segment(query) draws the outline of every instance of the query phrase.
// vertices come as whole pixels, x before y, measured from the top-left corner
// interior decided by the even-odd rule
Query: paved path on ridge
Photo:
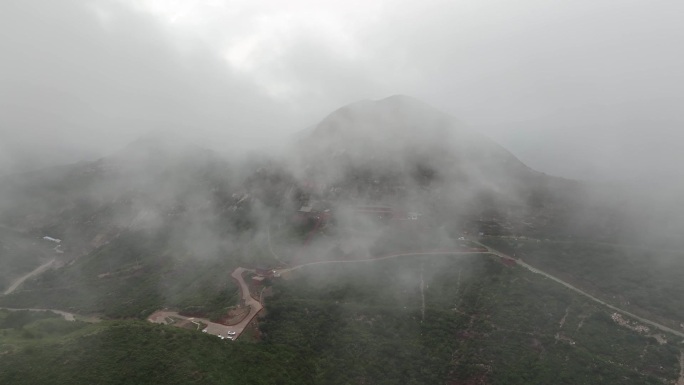
[[[404,256],[435,255],[452,255],[475,254],[492,254],[504,259],[512,261],[524,268],[534,273],[542,275],[591,300],[607,307],[617,312],[625,315],[658,329],[684,338],[684,333],[653,321],[639,316],[610,304],[593,296],[574,286],[554,276],[536,268],[528,264],[523,261],[509,256],[477,241],[471,239],[471,241],[487,249],[489,251],[480,252],[428,251],[422,252],[400,253],[375,258],[352,260],[324,261],[313,262],[278,270],[276,271],[280,274],[296,270],[307,266],[323,264],[342,263],[368,262],[382,260]]]
[[[43,312],[47,311],[55,313],[61,316],[68,321],[76,321],[76,316],[75,314],[62,311],[58,310],[50,309],[27,308],[10,308],[0,307],[0,310],[15,311],[26,311],[39,312]]]
[[[558,283],[579,294],[584,296],[617,312],[625,315],[658,329],[684,338],[684,333],[639,316],[610,304],[593,296],[574,286],[554,276],[532,266],[519,259],[513,258],[486,245],[472,239],[471,241],[488,249],[490,253],[505,259],[513,260],[519,265],[528,270],[534,273],[539,274]]]
[[[276,270],[278,274],[285,273],[300,269],[307,266],[325,264],[346,263],[369,262],[383,260],[405,256],[439,255],[456,255],[479,254],[493,254],[487,251],[418,251],[416,252],[400,253],[389,255],[372,258],[362,259],[336,260],[328,261],[320,261],[307,263],[288,268]]]
[[[55,263],[55,259],[53,259],[48,262],[38,267],[32,271],[21,277],[15,280],[9,288],[5,290],[4,295],[10,294],[16,290],[20,285],[28,279],[32,277],[42,273],[47,270]]]

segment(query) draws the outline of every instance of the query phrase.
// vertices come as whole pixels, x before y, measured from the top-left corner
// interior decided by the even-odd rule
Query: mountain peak
[[[391,105],[409,107],[420,107],[433,109],[428,104],[417,98],[411,96],[400,94],[395,94],[379,100],[373,101],[378,104]]]
[[[207,152],[207,149],[194,143],[188,136],[173,132],[153,131],[139,137],[121,149],[119,153],[123,155],[132,152],[174,153],[201,152]]]
[[[374,100],[363,100],[351,103],[338,109],[329,115],[328,117],[346,113],[359,114],[365,113],[370,114],[375,114],[383,112],[390,112],[401,115],[416,114],[421,115],[421,117],[428,115],[434,116],[438,115],[443,118],[448,118],[455,121],[456,119],[441,111],[440,111],[419,99],[405,95],[397,94],[385,98]]]
[[[361,142],[362,147],[402,149],[406,147],[421,144],[438,144],[451,141],[455,138],[462,139],[480,136],[466,128],[455,118],[413,97],[402,95],[395,95],[377,100],[365,100],[349,104],[333,112],[326,117],[310,132],[309,139],[316,140],[322,140],[332,145],[337,145],[346,143]]]
[[[376,102],[381,103],[411,103],[426,104],[422,101],[414,97],[408,95],[400,94],[396,94],[380,99],[376,100]]]
[[[181,164],[185,164],[194,163],[201,164],[212,161],[217,156],[210,150],[196,145],[186,140],[180,135],[161,133],[157,133],[148,134],[140,137],[112,155],[104,158],[105,162],[111,165],[115,165],[123,169],[164,169],[176,167]]]
[[[335,111],[325,118],[299,142],[299,151],[309,164],[317,164],[321,166],[328,161],[330,168],[339,167],[342,158],[356,166],[370,166],[376,163],[382,163],[384,169],[419,162],[433,164],[437,168],[457,173],[459,168],[470,171],[473,175],[485,173],[493,175],[523,170],[527,173],[527,168],[509,152],[487,137],[466,127],[454,117],[410,96],[395,95],[379,100],[366,100],[350,104]]]

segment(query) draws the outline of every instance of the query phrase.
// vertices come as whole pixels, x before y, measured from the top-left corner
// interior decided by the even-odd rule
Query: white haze
[[[260,1],[4,0],[0,5],[0,174],[93,158],[110,153],[149,131],[178,134],[229,155],[255,148],[273,148],[342,105],[361,99],[377,99],[393,94],[410,94],[454,115],[469,126],[487,134],[536,170],[572,178],[634,180],[650,179],[681,180],[682,106],[684,56],[679,48],[684,37],[684,2],[604,1],[557,2],[539,1],[334,1]]]

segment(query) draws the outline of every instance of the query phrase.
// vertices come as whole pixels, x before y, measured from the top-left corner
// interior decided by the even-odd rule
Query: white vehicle
[[[61,241],[60,239],[53,238],[49,236],[44,236],[43,239],[49,241],[53,242],[58,244],[62,242]]]
[[[202,330],[203,333],[207,333],[207,329],[206,328]]]
[[[229,331],[228,330],[227,335],[232,336],[236,335],[236,332],[234,331]]]

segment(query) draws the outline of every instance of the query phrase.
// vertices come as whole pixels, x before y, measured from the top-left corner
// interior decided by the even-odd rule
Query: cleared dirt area
[[[250,292],[248,284],[244,281],[243,273],[253,271],[239,267],[231,275],[238,283],[240,288],[241,296],[245,306],[249,306],[250,310],[249,314],[240,322],[234,326],[233,326],[238,333],[238,337],[252,320],[263,308],[262,304],[257,300],[253,298]]]
[[[207,319],[194,317],[189,317],[183,316],[174,311],[162,310],[153,313],[148,319],[148,321],[155,323],[184,327],[189,323],[201,323],[207,325],[202,331],[208,334],[224,337],[231,335],[236,339],[242,334],[244,330],[254,318],[263,308],[260,302],[252,297],[249,288],[242,275],[246,272],[254,272],[252,270],[239,267],[232,272],[231,276],[238,284],[240,288],[243,305],[240,309],[245,309],[246,314],[241,314],[235,313],[234,320],[235,324],[229,326],[224,324],[213,322]],[[238,319],[239,315],[243,318]]]
[[[239,323],[245,319],[249,315],[250,311],[250,307],[238,307],[240,308],[230,309],[226,315],[220,319],[218,323],[220,323],[229,326],[235,325]]]
[[[153,313],[147,320],[154,323],[169,325],[184,328],[198,330],[206,330],[206,334],[227,337],[229,331],[236,332],[236,336],[238,335],[237,331],[232,327],[212,322],[206,319],[182,316],[176,312],[163,310]],[[200,329],[202,325],[207,325],[202,329]]]

